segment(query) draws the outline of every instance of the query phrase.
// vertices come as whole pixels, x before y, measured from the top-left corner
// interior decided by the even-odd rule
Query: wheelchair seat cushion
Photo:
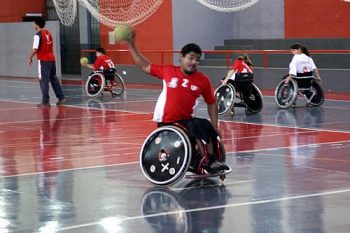
[[[182,125],[188,130],[190,138],[194,138],[198,139],[203,140],[208,143],[212,140],[217,138],[219,136],[217,132],[211,124],[207,119],[198,118],[194,117],[194,118],[187,120],[178,121],[178,123]]]
[[[115,68],[111,68],[109,69],[103,70],[103,75],[104,75],[106,79],[111,80],[113,79],[115,74],[116,70]]]
[[[236,73],[235,80],[238,81],[252,81],[254,77],[253,74],[254,73]]]

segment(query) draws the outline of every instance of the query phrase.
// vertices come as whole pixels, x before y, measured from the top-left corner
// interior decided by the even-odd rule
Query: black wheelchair
[[[257,86],[253,82],[253,78],[237,78],[233,81],[234,80],[229,80],[227,85],[221,85],[215,90],[215,94],[216,100],[218,107],[218,114],[223,115],[229,112],[234,115],[234,107],[241,107],[245,108],[245,112],[247,115],[251,114],[258,113],[262,110],[263,106],[263,96],[261,92]]]
[[[275,90],[275,101],[279,107],[284,109],[289,107],[296,103],[297,97],[298,95],[302,96],[305,101],[306,101],[307,105],[315,106],[319,106],[323,104],[324,100],[324,93],[322,88],[318,82],[314,80],[314,76],[297,76],[292,78],[288,84],[286,84],[284,79],[278,84]]]
[[[112,97],[117,96],[121,96],[123,93],[125,89],[125,84],[123,78],[117,73],[115,68],[109,68],[111,69],[103,70],[97,70],[91,73],[88,77],[85,86],[85,90],[88,96],[91,97],[96,97],[103,94],[104,91],[109,91],[112,95]]]
[[[172,185],[181,180],[186,175],[187,178],[198,179],[203,179],[207,177],[215,177],[219,176],[222,181],[225,179],[225,175],[231,172],[231,169],[213,173],[207,173],[205,168],[209,163],[209,156],[207,148],[208,148],[204,141],[199,145],[195,139],[190,138],[187,129],[183,126],[177,123],[170,125],[162,126],[153,131],[146,139],[143,144],[140,154],[140,166],[144,176],[153,184],[161,186],[167,186]],[[224,162],[226,160],[226,156],[223,145],[219,137],[218,139],[217,148],[219,160]],[[204,155],[200,151],[199,147],[204,148]],[[186,174],[187,172],[191,172],[192,173]]]

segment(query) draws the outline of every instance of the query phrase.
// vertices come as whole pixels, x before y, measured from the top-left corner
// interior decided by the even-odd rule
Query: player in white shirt
[[[317,68],[313,60],[310,56],[310,54],[308,50],[305,46],[298,44],[294,44],[290,46],[291,50],[291,51],[294,55],[291,62],[290,61],[289,68],[290,68],[289,73],[286,78],[285,83],[287,84],[293,77],[312,76],[318,81],[321,82],[321,79]]]

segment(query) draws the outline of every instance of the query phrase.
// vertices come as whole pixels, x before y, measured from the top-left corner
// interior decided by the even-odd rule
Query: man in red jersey
[[[50,107],[49,85],[50,82],[53,89],[58,100],[56,104],[58,106],[65,104],[65,99],[63,91],[60,83],[56,75],[56,71],[55,56],[53,50],[53,40],[51,32],[44,28],[46,23],[43,17],[39,17],[35,19],[33,27],[37,32],[34,37],[33,47],[31,52],[28,58],[28,63],[30,67],[32,63],[32,59],[36,54],[38,62],[38,74],[40,86],[42,93],[42,99],[41,103],[36,106],[41,107]]]
[[[151,64],[138,50],[135,45],[134,35],[128,42],[131,54],[137,66],[144,72],[163,80],[163,90],[160,95],[156,104],[153,120],[158,122],[158,126],[174,123],[179,123],[187,128],[189,132],[189,136],[198,140],[204,140],[208,145],[209,157],[210,163],[207,169],[210,172],[229,169],[217,155],[216,148],[212,145],[217,141],[218,135],[218,111],[211,83],[208,77],[196,70],[200,59],[202,51],[198,45],[192,43],[187,45],[182,48],[180,59],[180,66],[168,65],[161,65]],[[197,106],[200,96],[202,96],[207,105],[207,109],[210,120],[193,117],[195,107]]]

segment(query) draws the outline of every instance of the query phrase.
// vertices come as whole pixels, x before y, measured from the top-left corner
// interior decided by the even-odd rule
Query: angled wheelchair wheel
[[[119,96],[122,95],[125,89],[125,84],[123,78],[117,73],[115,73],[113,82],[112,91],[113,95]]]
[[[101,73],[93,72],[88,78],[85,85],[85,90],[88,96],[90,97],[94,97],[98,96],[104,91],[105,85],[105,78]]]
[[[219,115],[223,115],[230,111],[233,106],[234,102],[234,99],[236,95],[236,93],[235,89],[232,85],[228,84],[226,85],[221,85],[215,90],[215,94],[216,100],[218,107],[218,113]]]
[[[315,92],[315,94],[311,100],[310,99],[310,104],[313,106],[319,106],[323,104],[324,100],[324,93],[322,87],[317,82],[313,80],[311,85],[311,89]]]
[[[191,143],[186,133],[180,128],[173,126],[163,126],[152,132],[147,138],[143,144],[140,154],[140,166],[145,177],[153,184],[162,186],[166,186],[174,184],[184,176],[190,163],[192,154]]]
[[[247,107],[246,110],[246,114],[249,114],[258,113],[262,110],[263,106],[263,96],[261,92],[257,86],[253,83],[252,84],[251,92],[250,94],[244,101]]]
[[[289,83],[287,84],[285,84],[285,80],[282,80],[277,86],[275,90],[275,101],[280,108],[284,108],[284,109],[289,107],[296,101],[297,95],[297,91],[298,87],[296,81],[292,79],[291,79]]]

